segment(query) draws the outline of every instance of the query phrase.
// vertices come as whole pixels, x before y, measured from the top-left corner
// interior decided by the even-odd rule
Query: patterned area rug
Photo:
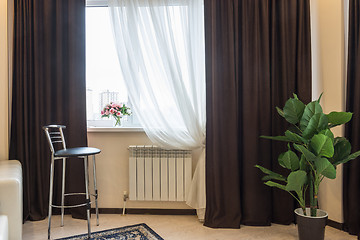
[[[143,223],[135,225],[122,227],[120,228],[111,229],[97,232],[93,232],[91,235],[91,240],[165,240],[162,238],[148,226],[144,223]],[[80,240],[87,239],[87,234],[83,234],[81,235],[77,235],[75,236],[58,239],[59,240]]]

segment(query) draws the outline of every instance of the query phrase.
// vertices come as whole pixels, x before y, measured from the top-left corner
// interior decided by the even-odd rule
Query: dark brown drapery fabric
[[[260,139],[259,135],[282,135],[287,127],[286,122],[276,114],[275,106],[283,107],[285,102],[293,93],[297,93],[300,99],[306,102],[311,101],[311,57],[309,0],[241,0],[204,0],[205,14],[206,81],[207,87],[207,131],[206,154],[206,189],[207,199],[205,225],[211,227],[239,228],[240,224],[255,225],[268,225],[272,222],[288,224],[294,221],[293,210],[295,206],[293,199],[287,193],[265,186],[261,180],[262,174],[253,166],[259,164],[276,171],[280,171],[277,161],[278,154],[286,150],[285,146],[278,142]]]
[[[347,111],[353,112],[353,118],[346,126],[345,134],[351,143],[353,152],[360,149],[360,45],[360,37],[359,33],[360,27],[360,2],[357,0],[353,1],[349,1],[349,26],[348,49],[347,85]],[[343,165],[343,201],[344,221],[345,229],[351,234],[360,234],[360,207],[359,203],[360,195],[360,159],[359,158]]]
[[[50,150],[42,128],[43,125],[54,123],[66,125],[65,135],[68,147],[83,146],[87,145],[86,124],[85,53],[85,0],[16,0],[14,4],[14,48],[11,135],[9,159],[20,159],[23,169],[23,200],[24,220],[37,220],[44,219],[47,215],[48,210],[50,159]],[[66,190],[70,192],[84,192],[84,178],[83,161],[68,161],[67,168],[67,181]],[[61,190],[60,183],[60,167],[55,174],[54,199],[59,203]],[[85,217],[83,209],[71,211],[75,217]],[[80,199],[69,199],[72,204]]]

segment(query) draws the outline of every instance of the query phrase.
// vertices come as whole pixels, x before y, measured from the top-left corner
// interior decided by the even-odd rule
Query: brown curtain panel
[[[87,142],[86,127],[86,100],[85,77],[85,0],[15,0],[14,16],[14,51],[12,97],[12,118],[11,122],[10,159],[17,159],[21,161],[23,169],[23,200],[24,220],[37,220],[44,219],[48,213],[49,182],[50,164],[50,151],[42,126],[55,123],[66,125],[65,135],[68,147],[86,146]],[[66,192],[84,192],[84,172],[83,161],[68,161],[67,168],[67,179]],[[54,197],[56,203],[60,203],[61,184],[61,169],[58,164],[58,170],[55,174]],[[78,209],[71,212],[76,217],[85,218],[85,209]],[[69,199],[70,204],[78,202],[78,198]]]
[[[346,99],[347,103],[347,111],[353,112],[353,118],[346,126],[345,134],[351,143],[353,152],[360,149],[360,45],[360,37],[359,33],[360,29],[360,4],[359,0],[355,0],[353,1],[349,1],[349,25],[348,48],[347,95]],[[360,173],[360,159],[358,159],[344,164],[343,169],[343,201],[344,221],[345,229],[351,234],[360,234]]]
[[[287,127],[285,120],[278,116],[275,106],[283,107],[285,102],[293,93],[297,93],[300,99],[306,102],[311,101],[311,60],[309,0],[241,0],[204,0],[205,8],[206,82],[207,86],[207,131],[206,154],[206,184],[207,205],[204,225],[211,227],[239,228],[240,224],[253,225],[268,225],[272,222],[286,224],[293,222],[295,203],[291,196],[285,192],[265,186],[261,180],[262,174],[254,165],[259,164],[275,171],[282,171],[278,165],[277,160],[279,153],[286,151],[286,146],[278,142],[260,139],[259,135],[282,135]]]

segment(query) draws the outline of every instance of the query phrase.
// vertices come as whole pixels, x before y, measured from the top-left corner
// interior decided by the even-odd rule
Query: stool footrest
[[[79,204],[75,205],[66,205],[62,206],[56,205],[51,204],[51,207],[60,208],[73,208],[86,206],[90,206],[93,202],[87,199],[86,198],[86,202],[84,203]],[[65,196],[63,197],[68,196],[85,195],[87,194],[85,193],[68,193],[63,195]],[[89,193],[90,197],[94,197],[97,198],[97,194],[90,194]]]
[[[74,205],[66,205],[62,206],[56,205],[51,205],[51,207],[60,208],[73,208],[87,206],[91,206],[89,205],[93,203],[90,201],[85,203]]]
[[[66,206],[64,205],[65,206],[51,205],[51,207],[60,208],[73,208],[85,206],[87,205],[87,203],[84,203],[76,205],[70,205]]]
[[[64,195],[64,196],[68,196],[81,195],[86,195],[86,193],[67,193],[65,194]],[[96,194],[92,194],[90,193],[88,194],[94,197],[98,196],[97,195],[97,192]]]

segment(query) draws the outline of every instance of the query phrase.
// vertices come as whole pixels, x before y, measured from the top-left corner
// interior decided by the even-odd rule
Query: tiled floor
[[[213,229],[205,227],[197,220],[196,216],[180,216],[158,215],[139,215],[129,214],[124,216],[116,214],[100,214],[100,226],[96,226],[94,214],[92,220],[92,231],[97,231],[141,223],[145,223],[166,240],[182,240],[186,239],[193,240],[233,240],[237,239],[246,240],[252,240],[256,239],[260,240],[293,240],[297,239],[297,231],[296,226],[292,225],[288,226],[274,224],[270,227],[255,227],[243,226],[239,229]],[[52,239],[85,233],[87,232],[87,226],[86,221],[82,220],[73,219],[69,216],[65,216],[65,226],[60,228],[60,216],[53,216],[52,225]],[[47,218],[46,220],[33,222],[27,221],[23,227],[23,240],[38,240],[47,238]],[[346,233],[327,226],[325,240],[352,240],[357,238]]]

